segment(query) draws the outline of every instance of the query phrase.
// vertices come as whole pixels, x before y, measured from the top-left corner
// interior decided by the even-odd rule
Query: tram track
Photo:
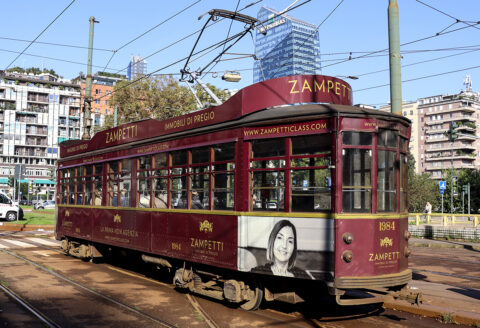
[[[24,309],[26,310],[37,318],[46,326],[50,328],[60,328],[62,327],[52,319],[30,304],[23,298],[17,294],[12,290],[0,283],[0,289]]]
[[[124,310],[126,310],[142,318],[155,323],[163,327],[174,328],[178,326],[151,315],[143,311],[139,310],[135,307],[115,299],[105,294],[95,290],[64,275],[57,272],[50,268],[33,261],[19,254],[3,249],[0,251],[14,257],[39,269],[51,275],[72,285],[77,288],[88,292]],[[40,317],[44,317],[48,321],[48,317],[32,307],[32,310],[37,312]],[[22,301],[20,297],[16,302],[22,302],[26,305],[21,305],[25,307],[29,303]],[[6,291],[6,293],[13,296],[15,294],[11,289],[10,292]],[[56,324],[51,327],[63,327],[60,325]],[[51,323],[55,323],[52,319]]]

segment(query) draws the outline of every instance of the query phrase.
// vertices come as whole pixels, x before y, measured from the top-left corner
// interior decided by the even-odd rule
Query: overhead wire
[[[459,69],[457,70],[439,73],[410,79],[404,80],[402,80],[402,83],[404,83],[425,79],[440,76],[449,74],[456,73],[469,70],[476,69],[480,68],[480,65],[476,66],[474,66],[466,68]],[[390,83],[386,83],[388,84],[384,84],[365,88],[361,89],[354,90],[354,92],[359,92],[378,88],[385,87],[390,85]]]
[[[105,71],[116,53],[127,46],[159,27],[182,13],[195,5],[200,2],[201,2],[201,0],[197,0],[168,18],[164,20],[158,24],[129,41],[124,44],[114,51],[104,68],[103,71]]]
[[[450,18],[455,20],[456,22],[451,25],[451,26],[457,23],[463,23],[467,25],[470,25],[471,22],[467,22],[459,19],[440,10],[434,7],[419,0],[415,0],[419,3],[436,11]],[[472,27],[479,29],[479,27],[475,26],[472,25]],[[476,22],[477,24],[479,23],[477,22]]]
[[[27,40],[14,38],[4,37],[0,37],[0,39],[5,40],[23,42],[32,42],[36,44],[52,45],[54,46],[65,47],[81,49],[89,49],[88,47],[68,44],[62,44],[58,43],[46,42]],[[98,51],[110,52],[114,52],[116,50],[97,48],[92,48],[93,50]]]
[[[22,52],[15,57],[15,59],[10,62],[5,69],[6,70],[26,51],[48,28],[67,10],[67,9],[77,0],[73,0],[52,20],[37,36],[37,37],[28,44],[27,47],[24,48]]]
[[[187,39],[200,32],[203,29],[199,29],[179,39],[160,49],[142,58],[142,60],[145,60],[179,43]],[[263,0],[255,0],[257,1],[251,3],[247,5],[238,11],[240,12],[250,7],[259,3],[260,2],[265,1]],[[226,18],[222,18],[213,22],[204,29],[206,29],[224,20]],[[116,71],[115,73],[120,73],[118,72],[125,71],[128,67],[128,66],[124,68]]]

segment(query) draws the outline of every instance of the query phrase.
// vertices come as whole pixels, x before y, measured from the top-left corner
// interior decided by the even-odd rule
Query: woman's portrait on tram
[[[268,262],[265,265],[253,268],[252,271],[273,273],[273,275],[291,277],[298,277],[304,275],[304,271],[295,267],[297,252],[297,236],[295,227],[289,220],[281,220],[275,224],[270,234],[268,241],[266,252],[266,258]]]

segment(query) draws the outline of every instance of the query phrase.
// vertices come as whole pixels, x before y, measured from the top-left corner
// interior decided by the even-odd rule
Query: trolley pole
[[[390,77],[390,88],[391,110],[392,114],[402,115],[402,102],[401,79],[401,57],[400,50],[399,15],[399,10],[397,0],[389,0],[388,13],[389,46]]]
[[[82,136],[82,140],[90,140],[91,114],[91,101],[92,77],[91,79],[92,71],[92,63],[93,43],[94,27],[94,23],[99,23],[99,21],[95,21],[95,19],[92,15],[89,20],[90,24],[89,35],[88,60],[87,69],[86,86],[84,100],[84,115],[83,120],[84,132]]]

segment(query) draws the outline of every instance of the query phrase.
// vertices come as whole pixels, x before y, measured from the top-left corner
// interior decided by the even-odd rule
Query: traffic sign
[[[442,194],[443,196],[445,189],[440,189],[440,194]]]
[[[446,189],[446,181],[439,181],[439,188],[442,190]]]

